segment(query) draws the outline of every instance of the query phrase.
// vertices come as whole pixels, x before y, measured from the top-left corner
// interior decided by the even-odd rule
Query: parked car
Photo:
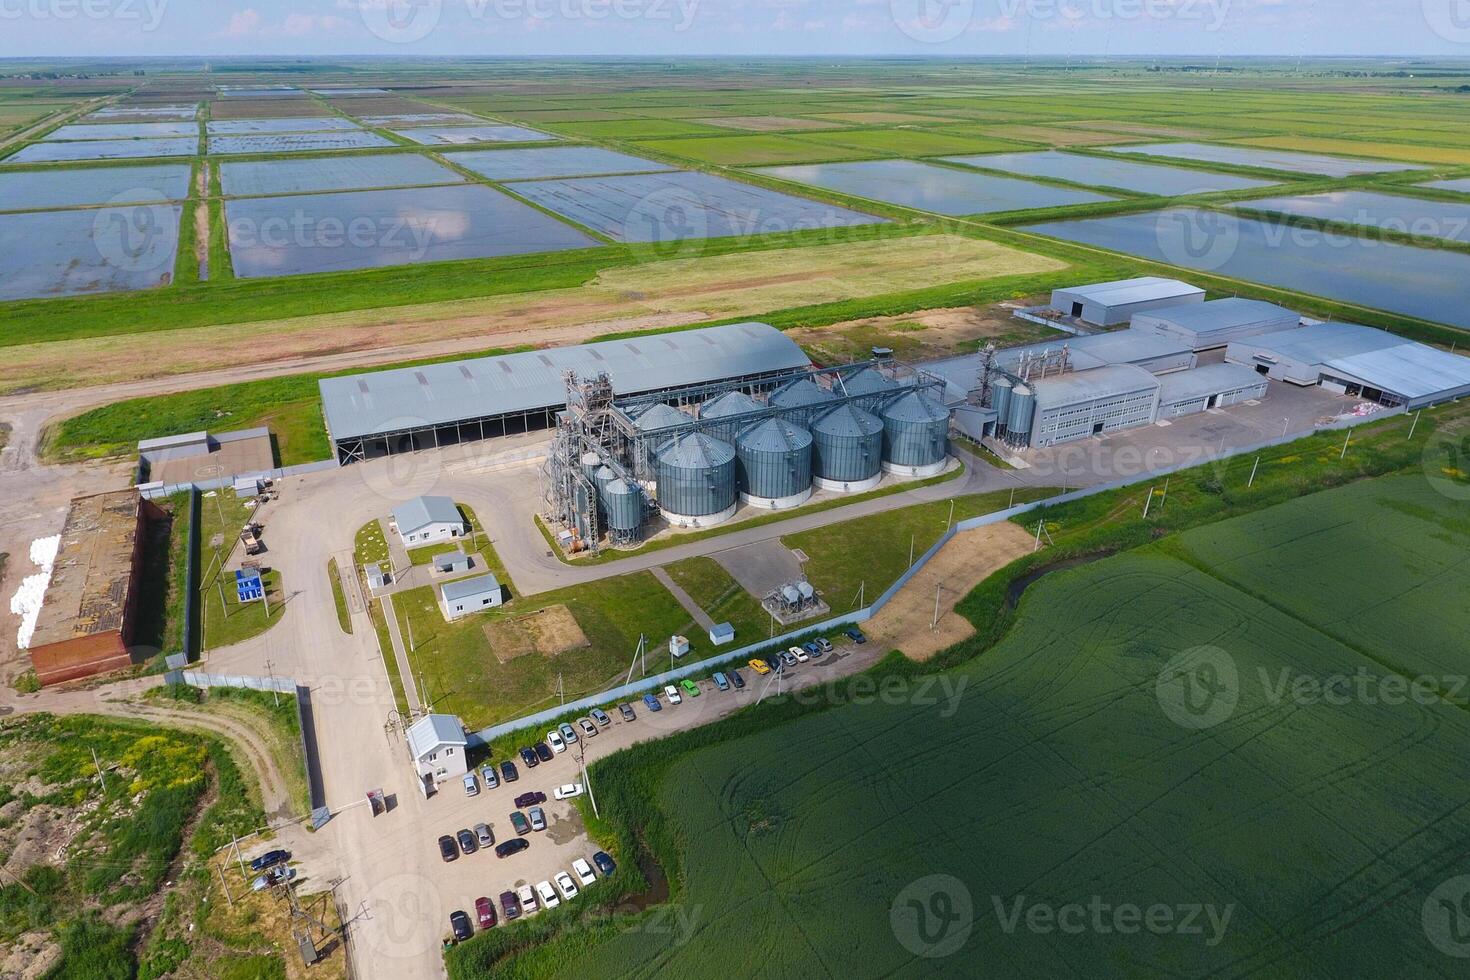
[[[499,784],[499,779],[495,768],[493,764],[487,764],[480,768],[480,775],[486,790],[497,788]]]
[[[553,729],[547,733],[546,741],[555,753],[559,754],[565,752],[567,747],[559,732]]]
[[[529,842],[521,838],[517,837],[498,844],[495,848],[495,852],[498,858],[504,858],[521,852],[529,848]]]
[[[596,726],[587,718],[578,719],[578,726],[584,738],[590,738],[595,737],[598,733]]]
[[[645,705],[650,711],[655,712],[661,711],[662,706],[654,694],[646,694],[642,696]]]
[[[866,636],[861,630],[854,626],[845,630],[845,634],[857,644],[862,644],[866,643]]]
[[[290,869],[284,866],[279,865],[269,869],[268,871],[254,879],[251,886],[252,890],[258,892],[282,883],[295,877],[296,873],[294,869]]]
[[[515,832],[520,836],[524,836],[530,833],[531,827],[524,814],[519,811],[513,811],[509,816],[510,821]]]
[[[504,891],[499,897],[501,908],[507,923],[520,917],[521,913],[520,904],[514,891]]]
[[[832,652],[834,648],[831,642],[826,637],[821,637],[816,640],[815,643],[822,653],[828,653]]]
[[[275,865],[289,861],[291,853],[283,849],[275,849],[257,857],[250,862],[250,867],[252,871],[260,872]]]
[[[519,755],[523,765],[529,769],[533,769],[540,763],[537,755],[530,747],[524,747],[519,750]]]
[[[519,887],[517,891],[517,897],[523,913],[528,915],[537,911],[539,907],[536,892],[529,883]]]
[[[454,838],[448,835],[444,835],[438,838],[438,844],[440,851],[442,860],[447,863],[456,860],[459,856],[459,850]]]
[[[538,741],[533,747],[535,755],[540,762],[548,762],[552,760],[554,756],[553,752],[547,744],[543,741]]]
[[[557,787],[554,791],[554,798],[559,801],[564,800],[571,799],[580,795],[584,792],[584,785],[577,783],[569,783]]]
[[[745,686],[745,680],[738,670],[732,669],[729,673],[729,679],[736,690],[743,690]]]
[[[780,654],[769,654],[764,657],[765,662],[770,670],[780,673],[785,667],[785,662]]]
[[[630,722],[636,720],[636,715],[633,706],[629,703],[624,703],[619,705],[620,714],[623,720]]]
[[[576,877],[580,886],[584,888],[592,883],[596,880],[591,867],[585,859],[581,858],[576,858],[572,863],[572,872]]]
[[[494,905],[488,897],[481,897],[476,900],[475,905],[478,927],[482,930],[494,927],[498,923]]]
[[[546,802],[547,798],[543,792],[537,791],[529,791],[516,797],[514,803],[517,809],[521,809]]]
[[[686,678],[681,681],[679,685],[686,694],[691,697],[697,697],[701,694],[697,685],[693,680]]]
[[[543,908],[550,909],[558,907],[560,903],[559,898],[549,881],[543,880],[536,885],[537,896]]]
[[[682,699],[677,688],[671,684],[665,686],[664,693],[671,705],[676,705],[682,703]]]
[[[569,901],[577,896],[578,889],[571,876],[566,871],[559,871],[553,878],[555,885],[563,900]]]
[[[611,719],[606,712],[599,708],[593,708],[588,714],[598,727],[608,727],[611,723]]]
[[[456,910],[450,914],[450,922],[453,935],[456,941],[462,942],[468,940],[473,934],[472,926],[468,915],[462,910]]]
[[[730,687],[730,683],[723,672],[715,672],[712,678],[719,692],[728,691]]]
[[[541,806],[530,807],[528,811],[529,820],[532,830],[537,832],[544,831],[547,826],[544,810]]]
[[[748,666],[758,675],[765,675],[770,673],[770,668],[764,659],[754,658],[748,661]]]
[[[563,738],[569,746],[578,742],[578,737],[576,732],[569,723],[561,723],[558,727]]]
[[[479,847],[488,847],[494,844],[494,837],[493,833],[487,824],[483,822],[475,825],[474,829]]]
[[[823,650],[816,642],[812,641],[802,645],[810,657],[816,658],[822,656]]]
[[[780,659],[782,667],[795,667],[799,662],[798,658],[789,650],[780,654]]]
[[[605,877],[612,875],[616,869],[616,862],[604,851],[599,851],[594,853],[592,860],[599,873]]]
[[[462,782],[466,797],[474,797],[478,795],[480,791],[479,783],[474,772],[468,772],[463,777]]]
[[[789,656],[795,659],[796,662],[805,663],[809,661],[811,655],[804,648],[797,646],[792,646],[782,657],[783,661]]]
[[[461,851],[466,855],[470,855],[474,853],[478,850],[478,845],[474,834],[467,829],[461,829],[456,835],[458,844]]]
[[[510,783],[518,780],[518,772],[516,767],[512,761],[505,760],[500,763],[500,770],[503,781]]]

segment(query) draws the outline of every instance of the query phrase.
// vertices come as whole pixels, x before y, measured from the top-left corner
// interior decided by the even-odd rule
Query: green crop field
[[[1426,546],[1434,554],[1470,548],[1460,502],[1427,498],[1422,480],[1398,478],[1346,487],[1182,536],[1181,554],[1219,553],[1310,576],[1311,607],[1284,609],[1155,546],[1046,576],[1027,589],[1013,630],[982,658],[928,679],[891,664],[867,688],[848,682],[800,707],[791,701],[620,755],[596,767],[604,818],[638,827],[674,879],[670,903],[641,914],[559,921],[562,935],[503,960],[514,934],[477,938],[449,956],[451,978],[669,974],[700,978],[757,970],[772,975],[916,976],[972,975],[976,963],[998,976],[1234,976],[1456,975],[1459,963],[1436,949],[1433,889],[1462,871],[1470,781],[1460,761],[1470,749],[1467,703],[1391,697],[1403,676],[1323,629],[1362,604],[1363,582],[1385,583],[1372,562]],[[1412,617],[1442,567],[1431,562],[1376,599],[1375,612],[1390,624]],[[1402,645],[1446,649],[1463,644],[1464,603],[1453,613],[1428,618]],[[1363,559],[1330,561],[1298,518],[1316,508],[1330,537]],[[1360,677],[1369,694],[1344,699],[1313,697],[1340,677]]]

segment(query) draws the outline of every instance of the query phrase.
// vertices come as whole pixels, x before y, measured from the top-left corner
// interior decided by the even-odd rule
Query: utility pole
[[[279,696],[273,671],[273,661],[268,658],[265,662],[271,682],[271,688],[275,707],[279,708]]]
[[[1147,520],[1149,513],[1152,499],[1155,487],[1151,486],[1148,491],[1145,506],[1143,513],[1143,519]]]
[[[1416,412],[1407,437],[1410,440],[1412,440],[1417,424],[1422,413],[1422,409]]]
[[[91,753],[97,773],[102,792],[105,794],[107,789],[103,771],[95,749],[91,749]]]
[[[580,754],[583,783],[585,787],[596,818],[600,819],[600,815],[586,765],[585,760],[585,746]]]
[[[233,908],[234,906],[233,898],[228,887],[226,879],[223,873],[223,865],[216,865],[221,883],[222,889],[228,901],[230,907]]]
[[[931,631],[937,630],[937,621],[939,617],[941,588],[943,583],[936,583],[936,591],[934,613],[933,619],[931,623]]]
[[[946,530],[948,531],[953,525],[953,518],[955,503],[954,499],[951,497],[949,512],[949,516],[947,520]]]
[[[913,560],[915,541],[915,535],[911,533],[911,545],[909,555],[908,567],[912,568]]]
[[[1252,486],[1255,478],[1261,457],[1258,455],[1255,460],[1248,482],[1248,489]]]
[[[1349,427],[1340,453],[1339,460],[1344,459],[1347,451],[1353,430]]]
[[[1166,476],[1166,478],[1161,499],[1161,508],[1165,505],[1167,498],[1169,484],[1169,480]]]
[[[1036,534],[1035,543],[1033,549],[1033,553],[1039,550],[1041,537],[1044,525],[1044,519],[1038,521],[1038,525]]]

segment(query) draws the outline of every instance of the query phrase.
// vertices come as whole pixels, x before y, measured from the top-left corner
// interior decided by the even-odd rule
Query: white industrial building
[[[468,770],[466,749],[468,742],[463,724],[457,716],[445,714],[428,714],[416,721],[407,731],[406,742],[417,772],[423,784],[429,786],[463,776]]]
[[[1470,395],[1470,358],[1443,351],[1374,328],[1355,324],[1327,322],[1296,329],[1241,339],[1227,346],[1226,362],[1247,367],[1272,379],[1305,386],[1316,385],[1393,407],[1418,408]]]
[[[468,533],[468,528],[455,502],[451,498],[440,496],[420,496],[392,509],[393,527],[407,546],[421,545],[437,541],[458,539]]]
[[[503,605],[503,589],[493,572],[482,575],[446,583],[440,590],[441,610],[446,619],[451,622],[474,613]]]
[[[1051,296],[1050,306],[1064,315],[1096,326],[1109,326],[1126,323],[1137,313],[1204,302],[1205,290],[1180,281],[1159,277],[1140,277],[1132,279],[1093,284],[1054,290]]]
[[[1155,419],[1159,403],[1160,379],[1144,369],[1128,364],[1119,364],[1060,375],[1031,383],[1035,398],[1035,413],[1030,434],[1030,447],[1045,447],[1151,423]]]
[[[1157,415],[1158,419],[1170,419],[1265,398],[1270,382],[1247,367],[1231,364],[1209,364],[1190,371],[1173,374],[1160,378],[1160,395]]]
[[[1300,314],[1269,302],[1239,298],[1228,298],[1135,314],[1131,322],[1132,329],[1171,338],[1189,346],[1195,352],[1224,348],[1232,341],[1246,337],[1289,330],[1300,326]]]

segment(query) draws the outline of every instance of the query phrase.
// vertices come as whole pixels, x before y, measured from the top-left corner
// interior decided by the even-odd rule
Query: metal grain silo
[[[589,451],[580,456],[580,466],[583,473],[589,480],[593,479],[596,472],[603,464],[603,460],[597,452]]]
[[[787,384],[771,394],[768,401],[771,406],[787,409],[807,410],[793,412],[791,416],[809,423],[820,412],[823,405],[834,400],[835,396],[820,387],[810,378],[801,378]]]
[[[639,411],[634,420],[634,425],[641,434],[635,463],[638,479],[651,479],[656,469],[656,460],[659,453],[676,431],[694,421],[690,416],[664,403],[655,403]]]
[[[657,496],[661,513],[671,524],[684,527],[707,527],[729,519],[736,512],[735,450],[729,444],[702,433],[695,433],[677,437],[657,455]]]
[[[608,465],[602,465],[593,473],[593,482],[598,492],[599,500],[605,499],[605,490],[607,485],[617,479],[617,475]]]
[[[1035,394],[1029,386],[1022,383],[1014,386],[1008,413],[1006,441],[1010,444],[1021,447],[1029,446],[1036,403]]]
[[[737,477],[742,499],[753,506],[775,510],[797,506],[808,499],[812,492],[812,434],[784,418],[769,418],[746,428],[736,441]]]
[[[762,405],[742,391],[729,391],[703,403],[700,408],[699,415],[700,420],[705,422],[716,421],[715,425],[706,427],[707,432],[726,441],[733,441],[736,435],[736,430],[749,424],[749,418],[738,425],[734,424],[720,425],[717,420],[742,416],[749,416],[764,409]]]
[[[882,450],[884,425],[877,417],[851,404],[845,404],[823,415],[812,427],[814,463],[814,482],[820,489],[842,492],[864,491],[877,485],[881,477]]]
[[[883,470],[906,477],[934,476],[943,470],[947,462],[950,413],[946,407],[924,392],[911,390],[890,400],[884,407],[881,414],[884,429],[883,442]]]
[[[609,531],[614,540],[626,542],[638,540],[641,530],[643,507],[642,490],[636,485],[620,478],[610,481],[603,490],[603,500]]]
[[[996,413],[995,433],[997,437],[1003,436],[1008,427],[1010,407],[1013,389],[1013,382],[1009,377],[1002,375],[996,375],[992,381],[990,406]]]
[[[873,410],[901,390],[900,384],[872,367],[867,367],[842,378],[841,382],[833,387],[838,391],[861,399],[862,404]]]

